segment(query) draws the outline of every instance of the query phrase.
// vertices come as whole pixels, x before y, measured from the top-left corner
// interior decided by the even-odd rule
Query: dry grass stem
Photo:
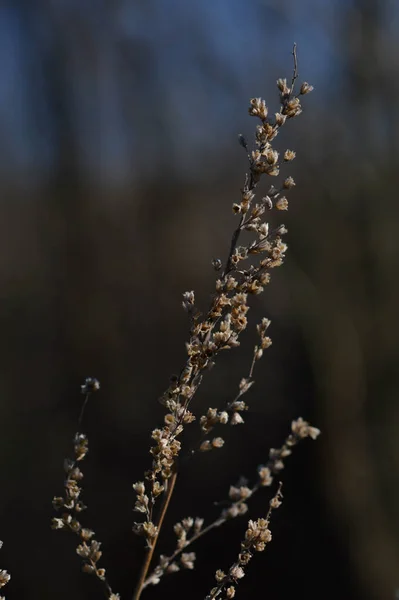
[[[241,135],[239,139],[248,154],[249,168],[241,193],[241,201],[233,204],[233,212],[239,216],[239,222],[232,236],[229,253],[222,274],[216,282],[214,295],[208,310],[204,316],[195,305],[195,295],[193,291],[183,293],[183,306],[190,316],[190,338],[186,345],[187,361],[179,374],[171,377],[170,384],[161,399],[167,410],[162,428],[155,429],[152,433],[153,444],[150,450],[153,459],[151,469],[145,473],[144,480],[133,484],[136,495],[134,510],[143,514],[144,522],[135,522],[133,530],[146,538],[147,552],[146,564],[158,539],[160,526],[160,515],[154,512],[157,501],[165,491],[167,480],[176,472],[181,446],[179,438],[185,426],[193,422],[196,417],[190,409],[192,401],[206,371],[213,366],[219,353],[239,346],[239,336],[247,327],[248,300],[250,296],[260,294],[270,281],[270,270],[282,265],[287,247],[281,238],[288,232],[283,224],[271,230],[268,223],[263,220],[264,213],[275,207],[280,210],[285,210],[289,207],[284,194],[295,186],[294,178],[287,176],[279,187],[270,186],[266,195],[255,205],[255,189],[263,175],[275,177],[280,173],[279,153],[273,148],[273,141],[287,121],[297,116],[302,112],[299,95],[295,97],[293,89],[297,74],[296,48],[294,47],[294,72],[290,88],[284,78],[276,81],[280,94],[280,111],[270,118],[265,101],[260,98],[253,98],[250,103],[249,114],[259,119],[255,135],[255,150],[249,152],[247,142]],[[237,246],[242,231],[252,232],[255,238],[249,244]],[[202,450],[221,447],[224,441],[218,437],[203,443]],[[288,162],[295,157],[295,152],[287,150],[284,155],[284,162]],[[216,270],[221,270],[221,260],[217,259],[212,262]],[[134,600],[140,598],[140,591],[136,590]],[[265,348],[269,343],[269,338],[264,337]],[[213,418],[212,410],[204,419]],[[263,351],[261,346],[258,350],[259,359]],[[245,382],[243,389],[251,383]],[[309,85],[305,91],[312,91]]]
[[[267,544],[271,541],[272,537],[269,527],[272,511],[276,509],[281,505],[282,499],[281,489],[283,484],[280,482],[277,492],[270,501],[266,518],[261,518],[256,521],[250,520],[246,531],[245,538],[241,543],[241,550],[236,561],[229,569],[227,574],[220,569],[216,571],[215,577],[217,584],[206,597],[206,600],[213,600],[225,592],[223,600],[227,600],[233,598],[236,592],[236,586],[239,580],[243,578],[245,574],[245,569],[253,556],[253,551],[261,552],[265,550]]]
[[[256,362],[260,360],[265,349],[271,346],[272,340],[265,334],[270,324],[270,320],[263,318],[261,322],[256,328],[260,342],[254,345],[253,356],[248,375],[240,379],[238,392],[232,401],[228,402],[224,410],[219,411],[217,408],[209,408],[206,414],[200,417],[200,423],[202,434],[207,435],[218,424],[224,425],[228,424],[233,425],[244,424],[244,420],[242,413],[248,409],[248,405],[241,400],[242,396],[248,392],[255,382],[253,375]],[[214,438],[212,441],[206,440],[201,443],[199,450],[204,451],[212,450],[216,447],[215,440],[223,440],[223,438]]]
[[[175,524],[176,548],[170,556],[160,556],[158,566],[149,574],[157,543],[175,487],[182,445],[179,437],[187,426],[197,420],[201,431],[200,451],[207,451],[223,447],[224,441],[221,436],[207,437],[217,425],[236,425],[244,423],[243,412],[248,409],[242,397],[253,387],[255,366],[272,343],[268,333],[270,320],[264,317],[256,327],[257,338],[247,376],[240,379],[237,395],[223,409],[209,408],[199,417],[193,413],[193,400],[206,372],[213,367],[219,353],[239,347],[241,333],[247,328],[251,297],[262,293],[270,282],[272,270],[283,264],[287,247],[283,239],[288,232],[284,224],[271,227],[265,216],[273,209],[284,211],[288,209],[287,195],[296,183],[288,174],[277,184],[268,186],[266,194],[257,201],[255,193],[261,177],[279,177],[281,167],[295,159],[296,153],[288,148],[281,156],[274,146],[274,140],[286,122],[302,113],[301,97],[314,89],[307,83],[303,83],[298,94],[293,93],[298,76],[296,45],[293,50],[294,69],[290,85],[285,78],[277,81],[280,103],[279,111],[272,115],[262,98],[251,98],[249,114],[257,119],[254,150],[250,150],[244,137],[240,135],[238,140],[247,153],[248,167],[239,199],[231,208],[239,220],[233,232],[224,266],[220,258],[213,259],[213,268],[219,273],[209,308],[203,314],[196,305],[194,291],[184,292],[182,304],[190,319],[185,364],[178,374],[171,377],[168,387],[160,399],[165,408],[163,425],[153,430],[150,451],[153,463],[142,479],[133,484],[135,495],[134,511],[142,514],[142,520],[134,523],[133,531],[145,539],[146,552],[132,600],[139,600],[144,589],[150,584],[157,584],[163,576],[181,569],[194,569],[195,553],[185,551],[199,538],[233,518],[248,513],[248,499],[262,488],[271,486],[275,477],[284,467],[284,461],[298,442],[307,437],[315,439],[321,432],[300,417],[291,423],[291,432],[280,449],[270,449],[267,463],[259,467],[256,482],[250,487],[242,481],[237,485],[230,487],[228,501],[218,518],[205,527],[203,518],[188,517]],[[72,531],[80,539],[76,551],[83,562],[83,570],[99,579],[108,600],[119,600],[119,595],[113,592],[103,568],[99,566],[101,543],[94,539],[94,532],[80,524],[80,515],[86,508],[81,499],[83,472],[78,468],[88,451],[88,438],[81,432],[84,413],[90,396],[101,387],[95,378],[87,378],[81,390],[85,397],[78,421],[78,431],[73,438],[74,457],[64,461],[65,474],[64,495],[53,499],[53,506],[61,515],[52,519],[52,528]],[[269,527],[272,511],[281,505],[281,483],[271,501],[266,517],[249,522],[238,558],[226,573],[217,570],[216,585],[207,596],[207,600],[219,597],[234,598],[237,582],[241,579],[254,551],[263,551],[272,538]],[[11,578],[6,571],[0,571],[0,588]],[[241,242],[242,232],[250,233],[251,240],[246,243]]]
[[[83,474],[78,465],[86,457],[88,450],[88,440],[85,434],[77,432],[74,437],[73,443],[74,449],[74,459],[65,459],[64,464],[66,475],[64,487],[65,495],[53,498],[53,506],[55,510],[62,511],[61,517],[52,519],[52,529],[70,530],[80,538],[80,542],[76,549],[77,554],[83,561],[83,572],[94,575],[101,581],[105,589],[107,597],[111,600],[118,600],[119,596],[113,592],[106,576],[104,568],[99,567],[98,563],[102,555],[100,542],[94,539],[95,532],[82,526],[79,520],[80,514],[87,508],[80,498],[82,490],[80,482],[83,478]],[[92,393],[99,390],[101,384],[94,378],[87,378],[81,387],[81,391],[85,396],[78,422],[80,429],[85,408]]]

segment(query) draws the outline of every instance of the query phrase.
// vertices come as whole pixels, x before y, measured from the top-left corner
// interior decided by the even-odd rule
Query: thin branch
[[[294,63],[294,67],[292,79],[291,83],[291,87],[290,96],[292,97],[293,95],[295,82],[298,77],[298,70],[297,51],[297,47],[296,43],[294,43],[292,52]]]
[[[144,587],[144,585],[150,566],[155,549],[165,516],[173,493],[177,478],[177,471],[174,472],[168,481],[168,485],[165,491],[157,525],[157,532],[152,541],[151,545],[147,550],[146,557],[142,567],[138,583],[133,595],[132,600],[139,600]]]

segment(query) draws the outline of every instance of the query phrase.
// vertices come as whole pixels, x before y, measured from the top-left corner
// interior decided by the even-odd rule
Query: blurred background
[[[184,362],[188,323],[180,304],[182,291],[195,289],[199,306],[206,308],[214,285],[213,257],[225,259],[235,221],[231,211],[247,170],[246,154],[236,141],[239,132],[251,139],[256,123],[247,113],[249,98],[263,95],[272,111],[278,109],[277,77],[292,77],[292,42],[298,45],[299,79],[315,85],[315,91],[304,99],[304,113],[284,127],[275,146],[296,150],[298,159],[282,175],[296,178],[288,213],[271,213],[271,222],[287,224],[289,251],[285,266],[274,273],[271,286],[251,303],[250,325],[239,349],[221,356],[202,386],[192,410],[200,416],[209,406],[222,408],[234,395],[240,378],[247,374],[255,338],[255,324],[263,315],[271,319],[273,344],[257,367],[245,426],[221,430],[227,441],[223,450],[195,457],[181,473],[159,548],[166,555],[174,549],[173,523],[187,515],[215,518],[230,486],[242,475],[254,481],[257,465],[266,462],[269,448],[281,446],[293,419],[301,415],[324,432],[317,442],[307,440],[296,448],[282,475],[285,501],[272,522],[274,540],[265,553],[256,556],[238,588],[237,597],[393,600],[399,585],[399,382],[398,370],[399,240],[399,4],[394,0],[168,0],[126,1],[4,0],[0,5],[0,162],[1,426],[0,566],[13,574],[6,592],[7,599],[96,599],[103,593],[97,581],[81,573],[74,536],[50,530],[51,498],[63,492],[63,459],[70,454],[82,398],[79,388],[86,376],[96,376],[102,390],[92,398],[84,420],[91,450],[84,464],[84,500],[89,507],[82,520],[104,544],[104,565],[114,590],[129,599],[143,554],[143,540],[132,535],[134,493],[131,486],[149,465],[149,432],[161,423],[164,410],[157,400]],[[172,575],[142,596],[203,599],[213,585],[215,569],[227,569],[236,556],[247,520],[237,519],[197,543],[197,570]],[[270,490],[253,497],[249,517],[265,515]]]

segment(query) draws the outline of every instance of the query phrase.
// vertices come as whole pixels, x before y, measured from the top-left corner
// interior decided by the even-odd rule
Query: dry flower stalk
[[[272,340],[265,334],[270,325],[271,321],[263,317],[262,322],[255,327],[261,342],[254,345],[253,356],[248,375],[240,380],[238,388],[238,392],[232,401],[228,402],[224,410],[220,411],[216,408],[209,408],[206,414],[200,417],[200,423],[202,434],[207,435],[218,424],[226,425],[227,424],[233,425],[244,424],[244,419],[241,413],[249,409],[247,405],[241,398],[246,394],[255,382],[253,376],[256,362],[260,360],[263,354],[263,350],[271,346]],[[200,444],[199,451],[206,451],[215,448],[215,440],[223,438],[214,438],[212,441],[206,440]]]
[[[224,592],[226,593],[223,598],[227,600],[233,598],[235,595],[236,586],[239,580],[245,576],[245,568],[248,564],[253,556],[253,552],[260,552],[265,550],[267,544],[271,541],[272,537],[271,532],[269,528],[272,511],[278,508],[282,502],[282,496],[281,492],[282,484],[280,481],[277,492],[270,501],[266,518],[260,518],[255,521],[249,520],[247,529],[245,534],[245,538],[241,543],[241,550],[236,561],[229,569],[227,574],[220,569],[216,571],[215,577],[217,584],[206,597],[206,600],[212,600]]]
[[[85,434],[77,432],[74,437],[73,443],[74,449],[74,459],[65,459],[64,464],[66,479],[64,484],[65,496],[54,497],[53,502],[54,509],[62,512],[61,517],[52,519],[52,528],[72,531],[80,538],[80,542],[76,549],[77,554],[83,561],[82,571],[93,575],[103,582],[108,600],[119,600],[119,595],[113,592],[105,574],[105,569],[98,566],[98,562],[102,555],[100,542],[94,539],[95,532],[82,526],[79,520],[80,514],[87,508],[80,498],[82,489],[79,482],[83,479],[83,474],[78,465],[86,457],[88,450],[88,440]],[[78,422],[80,428],[85,408],[92,393],[99,390],[100,385],[97,379],[88,377],[80,388],[85,397]]]
[[[190,316],[190,338],[186,345],[187,360],[179,375],[173,376],[167,389],[161,399],[167,410],[162,428],[155,429],[152,433],[153,444],[150,450],[152,457],[152,468],[145,473],[144,481],[137,482],[133,485],[136,495],[134,510],[143,514],[145,521],[135,523],[133,531],[146,539],[147,553],[133,599],[138,600],[144,585],[165,513],[165,504],[172,493],[177,475],[177,463],[181,448],[179,437],[185,426],[194,421],[196,417],[190,410],[191,403],[200,384],[205,371],[214,365],[216,356],[221,352],[239,346],[239,336],[247,327],[248,300],[250,296],[259,294],[270,281],[270,270],[282,265],[287,247],[282,238],[287,232],[285,226],[281,225],[271,230],[268,223],[263,220],[264,214],[275,206],[281,210],[286,210],[288,205],[284,194],[295,186],[295,181],[289,176],[284,179],[280,187],[270,186],[265,197],[255,204],[255,188],[264,174],[275,177],[280,173],[279,154],[273,147],[273,141],[287,121],[302,113],[300,96],[311,91],[309,84],[303,84],[298,95],[294,95],[295,82],[298,76],[296,50],[293,46],[294,71],[290,87],[285,79],[278,79],[277,84],[280,94],[280,110],[271,118],[265,102],[262,98],[254,98],[250,101],[249,114],[259,119],[255,135],[256,150],[249,152],[246,140],[241,134],[238,139],[248,154],[249,168],[241,193],[240,202],[233,204],[233,212],[239,216],[239,223],[232,236],[229,253],[221,276],[216,282],[214,294],[208,312],[204,316],[195,305],[195,295],[193,291],[183,293],[183,307]],[[242,231],[248,231],[254,233],[254,240],[247,245],[237,245]],[[206,441],[202,447],[203,451],[223,446],[222,437]],[[158,516],[153,511],[160,496],[165,498]],[[289,162],[296,156],[293,151],[287,150],[284,155],[284,162]],[[222,263],[220,259],[214,259],[213,263],[215,270],[220,271]],[[206,416],[207,421],[214,418],[212,413]],[[269,338],[265,338],[265,348],[269,343]],[[225,420],[225,415],[219,416],[219,420]],[[263,350],[262,346],[259,350],[259,358]],[[202,427],[208,427],[202,419]],[[249,260],[250,264],[244,265]]]
[[[174,529],[177,539],[176,548],[170,556],[161,555],[158,564],[145,581],[143,587],[158,584],[162,576],[174,573],[183,568],[193,569],[196,556],[194,552],[189,552],[189,567],[187,562],[185,550],[200,538],[212,530],[239,516],[246,514],[248,510],[248,500],[261,489],[272,485],[275,475],[279,474],[284,467],[284,459],[292,453],[292,448],[303,439],[309,437],[314,440],[319,436],[320,430],[314,427],[300,417],[291,423],[291,431],[284,443],[279,449],[270,449],[268,463],[258,468],[258,478],[255,484],[251,487],[244,485],[231,486],[229,492],[228,507],[222,511],[219,517],[203,528],[204,519],[197,517],[188,517],[175,524]]]
[[[268,464],[258,469],[258,480],[251,488],[246,485],[230,486],[228,505],[216,520],[203,528],[204,519],[188,517],[173,526],[178,542],[171,556],[161,556],[157,567],[148,575],[155,548],[176,482],[181,444],[179,438],[185,426],[196,420],[191,404],[205,372],[213,366],[218,353],[240,346],[239,336],[248,326],[249,297],[261,293],[270,281],[271,269],[282,266],[287,248],[282,238],[288,232],[283,224],[271,229],[263,215],[272,209],[288,210],[288,201],[285,194],[296,185],[291,175],[285,178],[279,187],[271,185],[263,198],[255,203],[255,190],[263,175],[278,176],[280,172],[280,156],[272,143],[287,121],[302,113],[300,98],[314,89],[307,83],[303,83],[298,94],[293,95],[297,74],[296,45],[293,46],[294,70],[290,86],[284,78],[277,81],[280,98],[280,110],[271,117],[263,98],[254,98],[250,101],[249,114],[259,119],[255,135],[255,149],[250,152],[246,140],[240,134],[239,141],[246,151],[250,169],[246,175],[239,202],[233,204],[233,213],[239,216],[239,222],[232,236],[229,252],[223,270],[220,258],[212,260],[215,271],[221,271],[208,311],[203,315],[195,305],[194,291],[184,292],[182,304],[190,319],[190,335],[186,345],[187,359],[179,374],[173,376],[160,401],[166,408],[163,427],[152,430],[152,464],[142,480],[132,484],[136,497],[134,510],[143,514],[143,521],[134,524],[133,531],[146,539],[146,555],[132,600],[139,600],[146,585],[158,583],[163,575],[177,571],[181,568],[194,569],[195,553],[183,551],[190,545],[209,531],[235,517],[247,513],[247,500],[261,488],[271,486],[275,475],[284,467],[284,460],[291,452],[291,448],[305,437],[316,438],[320,432],[301,418],[292,422],[291,433],[280,449],[270,449]],[[81,526],[79,515],[86,508],[80,499],[82,473],[78,465],[88,452],[87,436],[78,432],[74,438],[74,458],[65,460],[65,496],[53,499],[54,509],[62,511],[61,517],[52,519],[53,529],[69,529],[81,539],[76,551],[83,561],[83,570],[96,576],[103,584],[108,600],[118,600],[120,596],[112,591],[103,569],[97,565],[101,557],[100,542],[94,539],[94,532]],[[216,573],[217,584],[206,598],[215,598],[224,592],[226,599],[235,597],[235,587],[254,551],[262,551],[271,539],[269,527],[271,512],[281,504],[281,482],[265,518],[249,522],[238,559],[225,575],[221,570]],[[237,396],[222,410],[210,408],[199,419],[202,436],[207,436],[216,425],[235,425],[245,423],[242,414],[248,408],[242,398],[254,384],[253,374],[255,366],[272,342],[266,333],[271,322],[265,318],[256,326],[258,337],[248,375],[240,380]],[[80,432],[84,411],[90,395],[101,387],[95,378],[87,378],[81,389],[85,397],[78,422]],[[221,448],[225,442],[221,436],[202,440],[199,449],[205,451]],[[246,245],[238,245],[242,231],[252,232],[254,239]],[[295,151],[287,149],[282,156],[282,163],[290,163],[296,156]],[[11,578],[6,571],[0,571],[0,588]]]

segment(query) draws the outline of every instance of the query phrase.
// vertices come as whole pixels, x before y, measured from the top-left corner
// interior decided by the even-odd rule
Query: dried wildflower
[[[10,580],[11,579],[11,575],[5,570],[0,570],[0,588],[5,586]]]
[[[271,485],[273,481],[273,477],[271,473],[271,469],[268,467],[263,466],[258,469],[259,481],[261,486],[269,486]]]
[[[223,438],[219,437],[217,437],[212,440],[212,447],[215,448],[220,448],[224,445],[224,441]]]
[[[186,292],[183,294],[183,298],[182,305],[184,309],[186,312],[190,312],[194,309],[194,305],[195,299],[194,291],[189,291],[191,292]]]
[[[234,501],[243,500],[244,500],[250,497],[252,493],[251,489],[246,486],[241,486],[238,488],[234,486],[231,486],[230,489],[229,494],[229,498]]]
[[[279,127],[283,126],[285,124],[286,120],[287,117],[281,113],[276,113],[275,115],[276,123]]]
[[[240,413],[236,412],[234,412],[231,417],[230,420],[230,425],[234,425],[233,426],[244,423],[244,420]]]
[[[310,426],[311,425],[300,417],[295,421],[292,422],[292,432],[300,438],[302,439],[307,437],[311,437],[314,440],[320,435],[320,430],[314,427]]]
[[[287,149],[284,154],[284,160],[285,162],[289,162],[293,160],[296,156],[296,154],[294,151],[290,150]]]
[[[258,552],[263,551],[272,538],[269,526],[272,511],[280,506],[282,497],[281,492],[281,482],[276,493],[270,502],[268,512],[265,518],[261,518],[256,521],[250,520],[248,524],[244,539],[241,544],[241,550],[238,556],[238,560],[231,566],[227,574],[220,570],[216,572],[216,577],[217,586],[212,589],[205,600],[211,600],[219,595],[224,589],[233,587],[230,585],[236,583],[245,576],[245,569],[252,557],[252,551]]]
[[[88,451],[88,440],[86,436],[86,435],[80,433],[76,433],[74,439],[74,447],[75,459],[78,461],[83,460],[86,455]]]
[[[222,581],[225,576],[225,574],[221,569],[217,570],[215,574],[215,578],[218,583]]]
[[[88,440],[85,434],[77,432],[73,438],[74,459],[64,459],[64,469],[66,476],[64,485],[65,495],[53,498],[53,509],[64,511],[60,518],[53,518],[51,522],[52,529],[66,529],[77,535],[81,541],[75,550],[83,561],[82,570],[86,573],[95,575],[105,586],[108,597],[112,600],[119,599],[118,595],[113,593],[105,575],[105,569],[98,567],[97,563],[102,556],[101,543],[94,539],[94,532],[90,529],[83,527],[77,517],[86,507],[79,498],[82,490],[79,483],[83,478],[83,473],[76,464],[84,459],[88,451]],[[79,426],[81,423],[84,409],[90,394],[99,389],[99,381],[93,378],[86,378],[85,383],[81,386],[81,390],[86,396],[79,418]],[[139,482],[136,489],[141,489]]]
[[[180,563],[183,568],[191,570],[194,569],[194,564],[196,557],[195,553],[193,552],[189,552],[191,553],[182,553],[180,560]]]
[[[286,178],[283,183],[283,187],[286,189],[290,189],[296,185],[294,179],[290,176]]]
[[[283,96],[288,96],[290,92],[290,89],[287,84],[287,80],[285,78],[283,79],[281,78],[277,80],[277,86]]]
[[[201,452],[205,452],[211,450],[212,450],[212,445],[210,441],[208,440],[206,440],[202,442],[199,449]]]
[[[233,206],[233,211],[238,217],[237,226],[233,234],[227,259],[223,268],[219,259],[213,261],[213,265],[220,272],[208,312],[201,314],[194,310],[194,292],[186,292],[183,297],[184,308],[193,315],[190,336],[186,344],[187,357],[179,376],[173,379],[160,400],[167,409],[162,428],[153,430],[151,450],[152,465],[145,475],[145,493],[140,485],[136,490],[135,508],[144,515],[144,523],[134,525],[134,531],[146,537],[148,552],[142,576],[134,596],[137,600],[146,581],[146,570],[151,561],[159,530],[157,521],[151,521],[157,499],[162,495],[167,507],[176,477],[176,465],[181,449],[180,436],[185,426],[196,418],[189,410],[191,403],[206,371],[213,366],[219,353],[239,346],[241,333],[247,328],[248,299],[252,296],[261,293],[270,280],[270,270],[283,264],[287,246],[281,240],[281,235],[286,231],[284,226],[277,227],[270,235],[268,224],[262,221],[266,208],[272,209],[274,201],[278,208],[285,210],[284,201],[279,197],[282,187],[287,190],[295,186],[293,178],[287,176],[282,185],[270,186],[266,196],[262,201],[254,205],[255,190],[262,176],[277,176],[280,170],[279,155],[272,143],[287,120],[300,114],[301,106],[298,98],[293,92],[297,75],[295,47],[294,50],[294,75],[290,86],[285,79],[279,79],[277,83],[280,93],[280,110],[273,120],[268,119],[268,110],[265,101],[258,96],[250,101],[249,114],[259,119],[255,135],[255,148],[250,152],[246,141],[241,135],[238,140],[248,154],[249,168],[241,192],[241,197]],[[200,424],[203,434],[208,434],[214,426],[227,423],[236,424],[244,422],[240,413],[247,407],[239,398],[252,386],[254,365],[271,343],[271,339],[262,330],[258,343],[255,347],[249,375],[236,397],[223,411],[209,409],[208,413],[200,418]],[[174,563],[177,553],[160,563],[150,578],[153,583]],[[200,451],[206,451],[223,446],[222,438],[216,437],[212,440],[202,440]],[[242,514],[247,510],[246,504],[240,499],[230,509],[235,515]],[[240,245],[240,234],[245,230],[252,233],[255,238],[246,245]],[[188,534],[182,525],[177,552],[188,543]],[[287,151],[284,156],[285,163],[294,157],[293,151]],[[281,457],[274,462],[275,471],[282,463]],[[222,521],[232,516],[227,512],[220,517]],[[161,510],[160,525],[164,516]]]
[[[301,114],[302,110],[299,98],[297,97],[293,97],[286,102],[283,108],[283,114],[287,116],[287,118],[292,118]]]
[[[276,208],[279,210],[288,210],[288,200],[284,197],[282,197],[278,199],[276,203]]]
[[[303,95],[310,93],[312,90],[313,92],[314,87],[310,85],[306,82],[303,82],[300,89],[300,94]]]
[[[252,116],[256,116],[263,120],[265,120],[266,119],[268,114],[268,110],[266,106],[265,101],[260,98],[254,98],[250,100],[249,114]]]
[[[82,394],[90,394],[100,389],[100,383],[97,378],[91,377],[87,377],[85,380],[84,384],[81,385],[81,390]]]

